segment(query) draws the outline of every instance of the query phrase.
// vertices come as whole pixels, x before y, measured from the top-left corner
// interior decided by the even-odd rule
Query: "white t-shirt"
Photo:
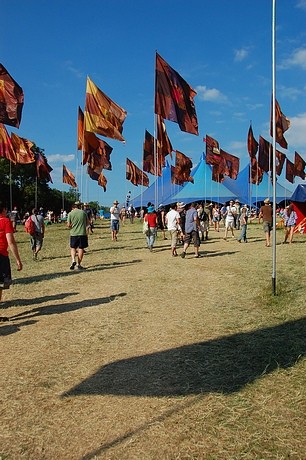
[[[118,206],[113,206],[110,208],[111,220],[119,220],[120,212],[120,210]]]
[[[177,210],[171,209],[166,215],[167,228],[169,231],[178,229],[178,220],[180,219],[180,215]]]
[[[226,218],[227,222],[234,221],[234,214],[237,214],[237,210],[235,206],[227,206],[227,213]]]

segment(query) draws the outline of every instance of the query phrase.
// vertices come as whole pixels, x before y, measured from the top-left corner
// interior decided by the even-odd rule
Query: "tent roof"
[[[306,185],[302,184],[298,184],[296,188],[291,197],[290,198],[291,201],[300,202],[306,202]]]

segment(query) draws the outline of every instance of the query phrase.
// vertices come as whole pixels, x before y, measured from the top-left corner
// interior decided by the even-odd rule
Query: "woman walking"
[[[285,225],[285,238],[283,243],[286,243],[289,236],[289,243],[292,243],[293,237],[294,229],[296,225],[297,217],[297,213],[294,211],[292,203],[290,205],[286,207],[284,215]]]
[[[157,215],[154,209],[154,205],[150,205],[147,210],[147,212],[144,217],[144,222],[148,223],[148,228],[146,232],[146,236],[148,249],[152,252],[154,243],[155,241],[157,230]]]

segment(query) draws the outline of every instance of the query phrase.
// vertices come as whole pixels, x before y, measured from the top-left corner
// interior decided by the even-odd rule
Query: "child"
[[[238,239],[238,242],[241,242],[242,239],[246,244],[247,242],[247,238],[246,233],[247,229],[248,211],[247,205],[244,205],[241,210],[241,214],[239,219],[240,221],[241,229],[241,233]]]

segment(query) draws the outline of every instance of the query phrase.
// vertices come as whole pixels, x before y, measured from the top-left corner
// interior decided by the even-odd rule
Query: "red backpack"
[[[36,231],[35,223],[34,222],[31,216],[25,221],[25,232],[31,235],[34,235]]]

